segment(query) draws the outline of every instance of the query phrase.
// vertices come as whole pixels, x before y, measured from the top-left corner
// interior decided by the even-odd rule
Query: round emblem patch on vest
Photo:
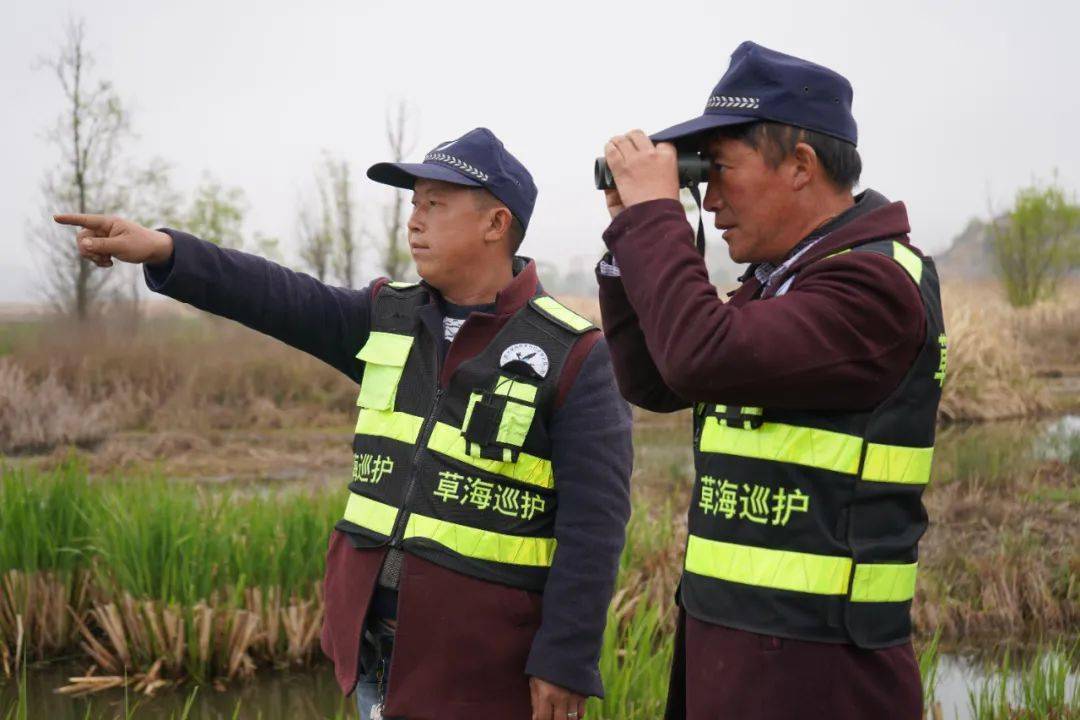
[[[503,352],[500,359],[500,367],[507,367],[513,365],[524,365],[539,378],[545,378],[549,369],[549,359],[544,350],[535,344],[527,343],[517,343],[506,348]]]

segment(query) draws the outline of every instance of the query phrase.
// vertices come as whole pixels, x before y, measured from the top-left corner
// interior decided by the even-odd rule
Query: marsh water
[[[31,667],[25,679],[27,717],[54,720],[81,720],[85,718],[178,718],[190,702],[189,720],[348,718],[356,716],[351,703],[342,699],[328,665],[304,672],[263,672],[250,682],[220,691],[207,686],[194,691],[192,685],[148,699],[114,690],[83,698],[72,698],[56,694],[55,689],[65,684],[69,676],[83,674],[86,666],[70,661]],[[1000,476],[1039,460],[1058,459],[1075,468],[1080,461],[1080,415],[1068,415],[1051,420],[997,423],[948,427],[939,434],[935,456],[935,482],[945,482],[967,475]],[[991,677],[987,669],[995,661],[999,648],[981,648],[967,654],[943,654],[937,671],[936,700],[941,703],[945,718],[971,718],[968,693],[977,689]],[[648,452],[650,443],[669,447],[652,447],[679,465],[682,461],[681,454],[667,455],[681,439],[673,432],[641,432],[637,438],[638,450]],[[19,686],[14,682],[0,681],[0,718],[16,700]],[[1076,687],[1077,675],[1070,676],[1070,687]]]

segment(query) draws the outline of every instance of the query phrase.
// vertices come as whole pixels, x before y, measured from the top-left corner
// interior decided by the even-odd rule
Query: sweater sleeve
[[[799,273],[787,294],[737,307],[721,300],[709,280],[704,261],[693,246],[693,233],[677,201],[659,200],[630,207],[611,223],[604,237],[618,262],[629,303],[637,314],[647,348],[665,384],[677,395],[697,401],[735,403],[779,408],[857,410],[874,406],[896,387],[913,362],[925,334],[925,317],[918,291],[902,269],[889,258],[872,253],[847,253],[813,263]]]
[[[604,334],[610,346],[613,368],[620,392],[630,403],[654,412],[671,412],[689,407],[691,403],[675,394],[665,383],[649,352],[646,341],[637,316],[627,297],[621,278],[603,276],[598,271],[599,300]]]
[[[359,382],[363,364],[354,357],[370,333],[371,286],[359,290],[330,286],[308,275],[294,271],[255,255],[220,247],[180,231],[163,229],[173,239],[174,253],[164,265],[144,267],[146,283],[151,290],[192,305],[197,308],[238,322],[316,357]]]
[[[550,429],[558,502],[555,524],[556,549],[544,593],[541,627],[535,635],[525,672],[583,695],[603,697],[603,688],[599,670],[599,660],[608,608],[614,587],[630,511],[629,482],[633,460],[630,410],[620,396],[612,375],[610,357],[606,343],[601,339],[591,350],[560,408],[556,411]]]

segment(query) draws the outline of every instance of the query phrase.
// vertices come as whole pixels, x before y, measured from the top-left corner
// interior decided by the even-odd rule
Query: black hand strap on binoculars
[[[703,221],[702,199],[697,184],[691,183],[688,187],[689,191],[696,203],[698,212],[698,224],[696,240],[696,246],[699,253],[704,257],[705,253],[705,237]]]

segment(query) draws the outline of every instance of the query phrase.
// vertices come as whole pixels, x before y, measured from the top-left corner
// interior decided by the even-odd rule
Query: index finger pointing
[[[74,226],[79,226],[102,232],[107,232],[110,226],[107,216],[95,214],[59,214],[53,216],[54,221],[60,224]]]

